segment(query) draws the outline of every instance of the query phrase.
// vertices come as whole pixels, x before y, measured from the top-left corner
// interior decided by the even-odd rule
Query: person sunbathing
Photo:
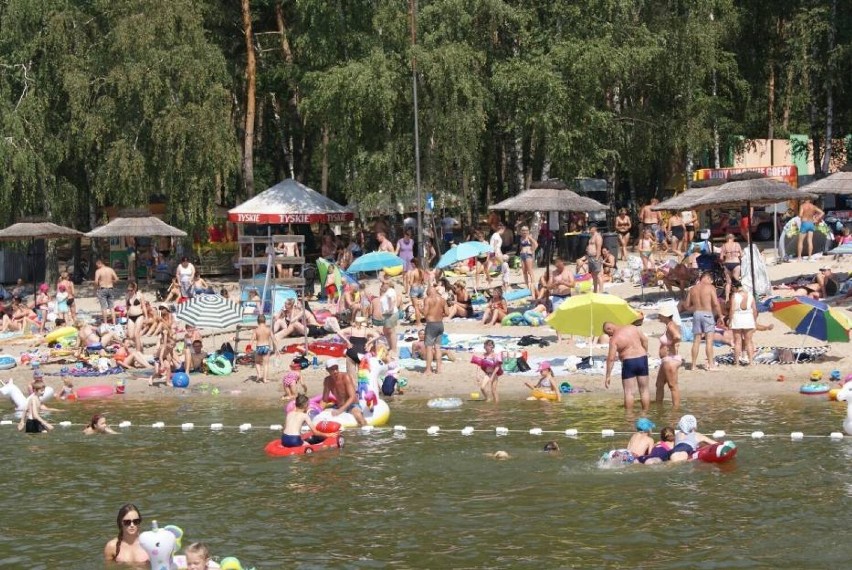
[[[112,357],[118,365],[125,369],[132,369],[137,368],[146,369],[153,368],[153,366],[142,352],[136,350],[135,345],[133,340],[129,338],[125,338],[121,346]]]

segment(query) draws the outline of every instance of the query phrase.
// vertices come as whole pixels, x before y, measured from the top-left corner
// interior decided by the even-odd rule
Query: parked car
[[[712,238],[721,238],[730,233],[744,238],[745,227],[744,212],[732,210],[711,211],[711,222],[710,229]],[[755,209],[751,220],[752,240],[757,241],[772,241],[774,234],[773,225],[773,217],[777,226],[777,232],[780,233],[783,227],[782,216],[778,214],[774,216],[769,212]]]

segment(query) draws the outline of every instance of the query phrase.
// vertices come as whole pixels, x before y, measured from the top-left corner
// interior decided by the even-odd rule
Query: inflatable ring
[[[77,329],[72,326],[66,326],[64,327],[58,328],[52,331],[44,337],[45,343],[51,344],[58,341],[62,338],[72,336],[76,337],[78,333]]]
[[[76,395],[78,400],[90,399],[105,398],[113,396],[115,392],[114,387],[109,385],[93,385],[91,386],[87,386],[76,389]]]
[[[214,375],[221,376],[227,375],[231,373],[233,369],[233,367],[229,359],[223,355],[219,355],[214,358],[208,358],[206,362],[209,372]]]
[[[823,383],[817,383],[811,382],[801,386],[799,392],[804,395],[820,395],[827,394],[830,390],[830,385]]]
[[[705,446],[693,453],[691,459],[711,463],[723,463],[732,460],[736,455],[738,450],[734,442],[730,441]]]
[[[13,368],[17,366],[17,362],[15,358],[9,355],[0,356],[0,370],[8,370]]]
[[[287,447],[283,446],[280,438],[269,442],[264,448],[267,455],[277,457],[282,457],[294,455],[306,455],[311,454],[316,451],[327,449],[340,448],[344,447],[344,437],[336,433],[335,435],[327,437],[322,442],[315,444],[306,444],[299,447]],[[302,437],[304,441],[312,436],[311,432],[306,432]]]
[[[367,425],[374,426],[382,426],[388,423],[390,416],[390,409],[387,403],[383,400],[378,400],[372,409],[363,412]],[[342,426],[348,428],[357,428],[358,424],[354,417],[349,412],[344,412],[338,415],[333,415],[331,409],[326,409],[314,418],[314,422],[327,421],[336,421]]]
[[[383,269],[385,274],[390,277],[394,277],[400,275],[403,271],[403,265],[396,266]]]
[[[449,398],[436,398],[430,399],[427,403],[427,407],[435,409],[449,409],[456,408],[462,406],[463,402],[460,398],[451,397]]]
[[[534,389],[531,393],[532,397],[538,400],[553,401],[558,401],[558,396],[554,393],[549,391],[545,391],[540,389]]]

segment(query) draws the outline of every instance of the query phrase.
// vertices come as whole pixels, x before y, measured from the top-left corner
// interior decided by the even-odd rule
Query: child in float
[[[503,375],[502,362],[502,357],[494,351],[495,345],[493,341],[489,339],[484,342],[484,355],[472,357],[472,362],[479,367],[479,375],[478,384],[484,400],[488,401],[488,394],[489,386],[492,398],[495,403],[499,402],[499,398],[497,393],[499,376]]]
[[[37,380],[32,383],[33,393],[28,396],[18,426],[19,431],[23,430],[27,433],[40,433],[53,430],[54,426],[42,418],[40,414],[43,408],[40,398],[45,393],[45,383],[41,380]]]
[[[649,434],[655,427],[654,423],[646,417],[636,419],[635,426],[637,432],[632,435],[627,445],[627,450],[632,454],[635,459],[650,454],[653,449],[655,443],[653,437]]]
[[[282,397],[282,400],[291,400],[295,398],[300,394],[304,394],[307,392],[307,388],[301,375],[301,368],[299,365],[298,369],[292,369],[285,374],[282,380],[282,382],[285,392],[285,396]]]
[[[680,418],[677,427],[677,431],[675,435],[675,444],[671,451],[669,460],[673,462],[678,462],[687,461],[702,443],[711,445],[716,443],[714,440],[696,431],[697,429],[697,421],[694,415],[685,415]]]
[[[649,454],[638,458],[641,463],[648,465],[668,461],[675,441],[675,429],[669,426],[665,426],[660,433],[660,441],[654,446]]]
[[[185,550],[186,564],[186,570],[205,570],[209,568],[218,568],[218,565],[213,565],[208,547],[205,543],[197,542],[187,546]]]
[[[305,444],[314,445],[320,443],[333,434],[321,432],[316,429],[313,421],[310,417],[307,412],[309,401],[308,397],[304,394],[300,394],[296,397],[295,404],[295,408],[286,415],[284,428],[281,439],[282,446],[287,447],[300,447]],[[301,429],[303,425],[307,425],[313,435],[306,440],[302,438]]]
[[[72,400],[76,399],[76,395],[72,379],[67,376],[62,377],[63,384],[62,388],[59,394],[59,400]]]
[[[83,432],[85,435],[104,434],[116,434],[119,433],[110,428],[107,424],[105,416],[98,414],[94,414],[89,423],[84,427]]]
[[[529,389],[534,391],[538,390],[548,396],[553,395],[549,399],[557,401],[561,401],[561,397],[551,365],[550,361],[544,361],[539,364],[538,371],[541,375],[536,385],[532,385],[526,382],[524,383]]]

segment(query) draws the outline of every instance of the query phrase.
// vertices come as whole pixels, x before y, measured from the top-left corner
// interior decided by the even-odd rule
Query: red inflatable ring
[[[110,385],[93,385],[79,388],[75,390],[76,396],[78,400],[90,399],[105,398],[113,396],[115,392],[115,388]]]

